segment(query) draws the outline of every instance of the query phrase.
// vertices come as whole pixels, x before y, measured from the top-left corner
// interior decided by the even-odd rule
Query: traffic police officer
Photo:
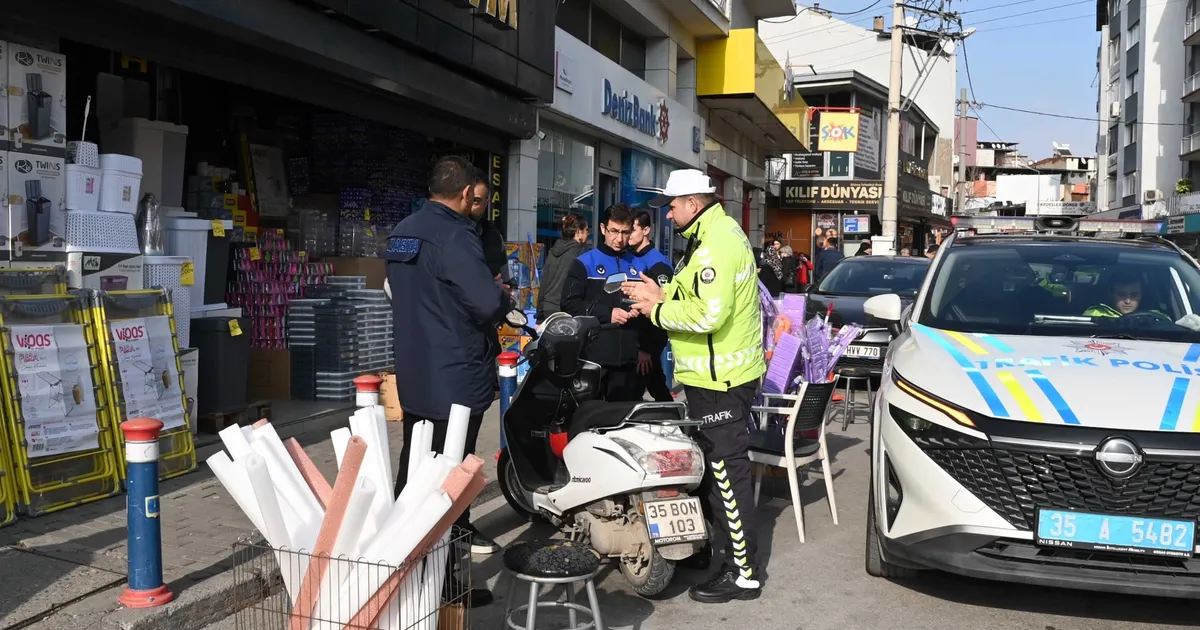
[[[688,243],[673,280],[662,287],[645,274],[639,282],[626,282],[625,291],[634,301],[634,310],[649,317],[652,323],[668,332],[675,360],[675,378],[683,384],[691,417],[702,422],[700,433],[710,472],[708,500],[715,529],[724,531],[724,540],[714,537],[714,547],[723,546],[726,552],[725,563],[710,580],[689,589],[691,599],[709,604],[754,599],[761,594],[761,578],[757,561],[756,509],[748,450],[747,424],[760,379],[766,370],[762,340],[762,314],[754,253],[739,224],[727,215],[715,197],[715,189],[709,177],[697,169],[673,170],[663,193],[651,200],[650,206],[670,205],[668,217]]]

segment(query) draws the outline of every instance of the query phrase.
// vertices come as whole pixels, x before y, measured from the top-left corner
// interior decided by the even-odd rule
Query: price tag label
[[[374,232],[372,228],[368,227],[366,227],[363,232],[365,237],[374,237]]]
[[[369,208],[364,208],[364,221],[370,221],[371,219],[371,213]]]
[[[180,285],[187,286],[195,285],[195,270],[193,262],[185,262],[182,266]]]
[[[275,232],[276,236],[282,237],[285,235],[285,231],[282,229],[275,229]]]
[[[239,323],[237,319],[230,319],[228,322],[228,328],[231,336],[235,337],[240,336],[243,332],[240,327]]]
[[[257,247],[252,247],[249,254],[251,261],[257,261],[261,259],[261,250]]]
[[[223,223],[221,220],[212,220],[211,224],[212,234],[217,237],[223,237],[226,235]]]
[[[237,206],[237,195],[231,194],[224,194],[222,200],[224,209],[232,211],[236,210]]]
[[[232,214],[233,219],[233,223],[235,227],[240,227],[245,226],[246,222],[246,211],[235,210]]]
[[[307,252],[302,250],[298,252],[298,258],[303,261],[307,259]]]

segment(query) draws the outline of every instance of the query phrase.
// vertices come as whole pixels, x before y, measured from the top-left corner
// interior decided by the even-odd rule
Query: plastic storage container
[[[66,213],[67,248],[68,252],[140,254],[134,215],[106,212],[71,211]]]
[[[142,171],[142,162],[139,158],[120,154],[101,154],[100,159],[102,178],[98,211],[114,212],[132,215],[136,213],[139,200]]]
[[[77,164],[67,164],[66,169],[66,206],[68,210],[74,211],[93,212],[98,209],[102,179],[102,173],[100,169]]]
[[[163,218],[165,230],[166,252],[171,256],[190,256],[193,263],[195,282],[189,288],[191,295],[191,304],[193,309],[209,304],[223,303],[229,242],[229,237],[212,237],[212,221],[204,219],[168,215]],[[221,286],[221,294],[214,300],[205,300],[209,274],[215,275],[214,280]],[[232,231],[232,221],[226,221],[226,229]],[[211,261],[210,254],[214,254]]]
[[[244,409],[247,404],[247,388],[250,340],[250,334],[234,336],[230,334],[229,322],[236,319],[244,331],[250,321],[244,318],[220,317],[196,318],[192,323],[192,347],[197,348],[199,355],[197,398],[197,414],[222,413]]]
[[[182,275],[183,265],[191,260],[188,256],[144,256],[144,265],[143,286],[149,288],[161,287],[169,290],[176,322],[176,331],[180,347],[190,347],[191,301],[190,287],[182,286]]]
[[[138,172],[141,176],[141,193],[153,193],[163,206],[178,207],[184,206],[185,158],[188,128],[184,126],[138,118],[125,118],[103,131],[101,140],[106,149],[141,159],[142,167]]]

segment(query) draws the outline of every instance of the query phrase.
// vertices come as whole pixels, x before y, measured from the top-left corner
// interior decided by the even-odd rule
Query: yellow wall
[[[734,96],[754,96],[781,121],[798,140],[806,144],[808,140],[807,104],[799,94],[790,103],[784,99],[786,72],[759,37],[755,29],[733,29],[727,38],[702,41],[697,46],[697,97]]]

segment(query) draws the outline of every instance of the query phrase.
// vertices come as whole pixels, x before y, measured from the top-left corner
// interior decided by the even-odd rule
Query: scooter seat
[[[634,407],[645,401],[613,402],[592,400],[583,402],[578,408],[568,426],[568,439],[573,439],[578,435],[589,430],[619,426],[630,414]],[[656,408],[647,408],[639,413],[633,420],[673,420],[679,417],[677,413],[670,409]]]

